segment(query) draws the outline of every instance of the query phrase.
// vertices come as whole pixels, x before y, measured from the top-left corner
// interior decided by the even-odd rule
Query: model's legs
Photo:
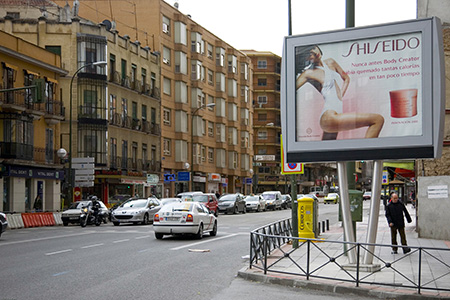
[[[384,123],[384,119],[381,115],[372,113],[343,113],[339,114],[331,110],[326,110],[323,114],[320,120],[320,124],[323,130],[330,133],[359,128],[368,126],[366,133],[365,138],[373,138],[378,137]]]
[[[392,226],[390,227],[391,231],[391,244],[393,245],[397,245],[397,228],[394,226]],[[397,252],[398,247],[393,246],[392,249],[395,252]]]

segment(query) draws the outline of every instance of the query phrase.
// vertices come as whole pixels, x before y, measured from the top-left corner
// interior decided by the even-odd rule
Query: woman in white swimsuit
[[[342,98],[348,88],[350,80],[348,76],[334,59],[329,58],[322,61],[322,52],[318,46],[313,46],[309,52],[309,59],[313,67],[305,70],[296,80],[296,89],[298,89],[308,82],[313,81],[320,83],[321,89],[316,87],[324,98],[325,102],[320,118],[320,125],[323,130],[322,140],[336,139],[338,131],[349,130],[368,126],[365,136],[365,138],[373,138],[378,137],[384,123],[384,119],[380,114],[370,113],[359,113],[353,112],[343,113],[343,109]],[[339,75],[343,81],[342,88],[336,83],[336,79]]]

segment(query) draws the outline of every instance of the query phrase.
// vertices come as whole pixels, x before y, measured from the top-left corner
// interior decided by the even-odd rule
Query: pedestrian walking
[[[33,209],[37,212],[42,210],[42,201],[40,195],[38,194],[35,199],[34,202]]]
[[[386,211],[385,215],[391,230],[391,234],[392,254],[397,254],[397,231],[399,234],[401,239],[401,243],[404,247],[403,248],[403,253],[406,254],[412,250],[407,246],[405,231],[405,225],[404,218],[406,217],[407,222],[411,224],[412,220],[408,211],[403,203],[399,199],[397,193],[392,193],[390,201],[386,207]]]

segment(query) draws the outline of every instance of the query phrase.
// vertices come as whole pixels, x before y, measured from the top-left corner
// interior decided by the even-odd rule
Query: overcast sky
[[[193,20],[238,50],[250,49],[261,51],[270,51],[281,56],[284,35],[288,36],[288,0],[164,0],[173,6],[176,1],[182,13],[191,15]],[[291,0],[292,8],[292,34],[295,35],[345,28],[345,0]],[[416,18],[416,0],[355,0],[355,26],[363,26],[412,19]]]

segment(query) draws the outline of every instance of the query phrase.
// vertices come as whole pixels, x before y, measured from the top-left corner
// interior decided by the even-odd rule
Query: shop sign
[[[177,173],[178,181],[190,181],[190,172],[179,172]]]
[[[211,173],[207,176],[210,178],[208,178],[210,182],[220,182],[221,180],[221,175],[217,173]]]
[[[164,174],[164,181],[167,182],[171,182],[176,181],[176,177],[175,174]]]
[[[193,181],[196,182],[206,183],[206,177],[200,176],[193,176]]]
[[[255,155],[254,158],[255,161],[275,161],[275,155]]]
[[[152,184],[157,184],[159,181],[159,176],[155,174],[147,174],[147,183]]]
[[[19,177],[31,178],[50,179],[54,179],[63,180],[64,178],[64,171],[55,170],[37,169],[33,169],[22,167],[9,166],[9,169],[7,173],[8,175],[6,176]]]

